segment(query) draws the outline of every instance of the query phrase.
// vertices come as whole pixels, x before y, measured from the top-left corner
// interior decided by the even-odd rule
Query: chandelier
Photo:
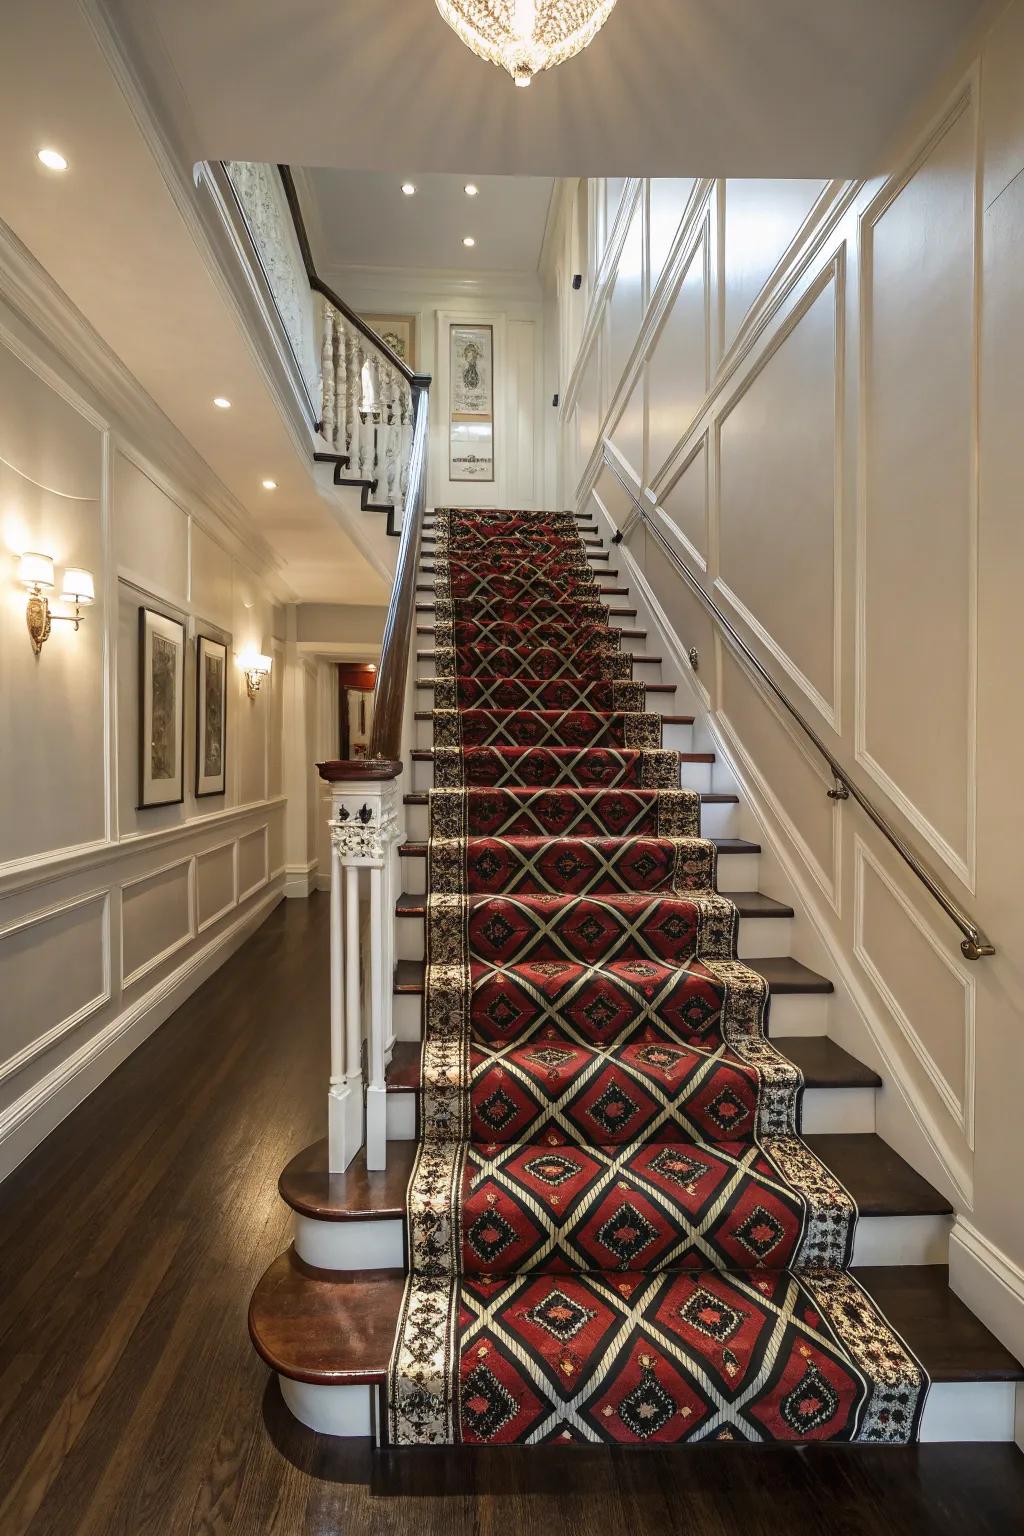
[[[441,16],[471,50],[479,56],[509,71],[517,87],[529,86],[535,73],[566,61],[586,48],[607,20],[617,0],[435,0]]]

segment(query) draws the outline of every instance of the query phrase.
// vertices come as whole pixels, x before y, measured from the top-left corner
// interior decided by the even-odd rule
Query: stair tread
[[[310,1270],[289,1249],[272,1262],[255,1289],[249,1312],[250,1335],[261,1356],[272,1369],[289,1378],[315,1384],[383,1384],[386,1379],[405,1283],[405,1274],[398,1270],[339,1272]],[[934,1382],[1024,1380],[1024,1368],[949,1288],[947,1266],[908,1267],[868,1267],[851,1271],[924,1365]]]
[[[806,994],[829,993],[835,989],[831,980],[815,972],[791,957],[746,958],[743,962],[768,980],[770,994]],[[402,994],[415,994],[424,992],[424,961],[398,960],[395,974],[395,992]]]
[[[280,1175],[279,1188],[282,1198],[295,1212],[313,1219],[336,1222],[404,1219],[408,1185],[418,1146],[415,1141],[389,1141],[387,1170],[368,1172],[365,1165],[365,1150],[361,1150],[344,1174],[330,1174],[328,1167],[328,1139],[323,1138],[295,1156]],[[949,1201],[875,1133],[805,1136],[806,1143],[855,1198],[861,1217],[889,1217],[927,1215],[949,1216],[954,1211]],[[778,1042],[789,1055],[792,1042]]]
[[[729,896],[737,907],[741,917],[754,919],[789,918],[794,916],[793,908],[759,892],[730,892]],[[396,916],[422,918],[425,913],[426,896],[422,894],[403,893],[396,903]]]
[[[722,793],[700,793],[700,800],[702,804],[739,804],[738,795]],[[407,793],[403,798],[403,803],[411,807],[428,805],[428,791]],[[483,792],[487,792],[494,786],[478,786]],[[539,792],[544,792],[546,786],[537,786]],[[551,792],[558,793],[557,789],[552,787]],[[518,788],[523,786],[512,786],[512,788]]]
[[[733,855],[760,854],[762,845],[740,838],[717,837],[708,840],[715,844],[720,855]],[[398,846],[399,856],[406,857],[426,858],[427,844],[421,841],[408,840]]]
[[[653,664],[662,664],[663,658],[659,655],[643,653],[629,653],[632,663]],[[417,650],[417,660],[429,660],[437,654],[437,648],[426,650]]]
[[[620,634],[624,639],[647,639],[648,630],[630,629],[614,626],[608,626],[611,632]],[[418,636],[427,636],[436,634],[436,627],[422,625],[417,627],[416,632]]]
[[[661,714],[660,717],[663,724],[693,725],[695,717],[688,715],[669,715]],[[416,721],[428,722],[433,719],[433,711],[418,711],[415,715]],[[421,760],[426,756],[432,756],[430,749],[415,749],[412,756]],[[714,755],[710,754],[712,761]]]

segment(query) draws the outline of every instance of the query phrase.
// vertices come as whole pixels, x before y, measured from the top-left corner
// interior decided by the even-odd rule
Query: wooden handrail
[[[424,390],[429,387],[431,377],[416,373],[317,273],[307,232],[302,214],[294,179],[288,165],[279,163],[278,168],[282,181],[310,287],[327,299],[346,319],[356,329],[398,370],[412,387]]]

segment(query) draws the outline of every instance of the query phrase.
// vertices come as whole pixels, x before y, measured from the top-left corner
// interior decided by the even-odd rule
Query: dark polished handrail
[[[302,258],[310,286],[330,302],[404,377],[411,386],[429,387],[430,377],[416,373],[317,273],[293,175],[288,165],[279,163],[278,167],[299,245]]]
[[[613,542],[620,542],[639,521],[655,538],[672,567],[681,575],[718,626],[733,650],[767,687],[801,729],[827,764],[835,782],[835,788],[828,792],[830,798],[842,800],[853,798],[964,936],[960,948],[965,959],[973,961],[996,954],[995,948],[984,933],[934,872],[926,865],[869,798],[859,788],[813,728],[779,686],[708,592],[688,568],[659,525],[650,507],[641,502],[628,482],[612,461],[605,455],[604,463],[633,502],[633,511],[616,534]]]

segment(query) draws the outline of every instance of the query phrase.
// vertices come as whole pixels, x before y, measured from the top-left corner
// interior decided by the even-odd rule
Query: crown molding
[[[0,220],[0,289],[11,310],[79,376],[75,388],[87,398],[92,393],[100,400],[103,419],[143,453],[158,462],[186,500],[198,502],[216,517],[255,574],[264,579],[278,601],[294,601],[294,595],[282,577],[279,557],[255,527],[246,510],[47,271],[11,229]]]
[[[320,272],[326,282],[341,292],[375,291],[386,295],[389,304],[397,304],[400,299],[465,298],[479,297],[490,302],[503,301],[540,304],[543,299],[542,284],[538,272],[502,271],[476,274],[454,269],[407,268],[358,265],[328,265]]]

